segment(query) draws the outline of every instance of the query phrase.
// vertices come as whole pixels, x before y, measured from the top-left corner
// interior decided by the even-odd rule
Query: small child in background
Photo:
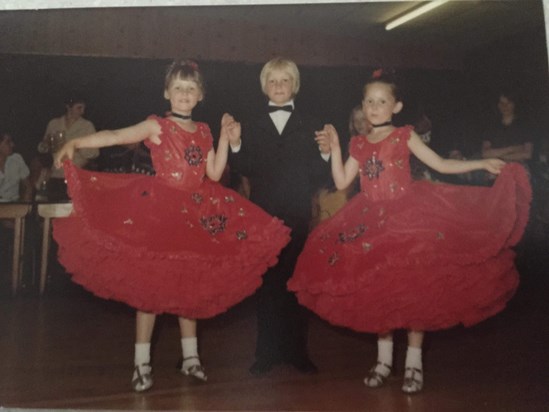
[[[353,196],[359,191],[358,178],[355,182],[344,189],[339,190],[332,184],[328,187],[320,189],[313,199],[313,213],[311,225],[313,228],[321,221],[332,216]],[[349,138],[361,135],[367,135],[370,128],[367,120],[361,105],[357,105],[351,111],[349,118]]]

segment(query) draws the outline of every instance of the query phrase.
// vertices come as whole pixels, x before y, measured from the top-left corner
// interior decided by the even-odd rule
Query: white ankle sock
[[[197,337],[191,337],[189,338],[182,338],[181,341],[183,360],[183,369],[187,369],[194,365],[200,364],[200,361],[198,357],[197,344]]]
[[[134,365],[149,364],[150,362],[150,343],[135,343]]]
[[[381,375],[385,377],[389,376],[390,370],[385,365],[392,367],[393,355],[393,341],[385,339],[379,339],[377,343],[378,347],[378,352],[377,363],[375,367],[375,371]]]
[[[393,340],[379,339],[377,343],[378,349],[378,356],[377,361],[381,363],[385,364],[392,367],[393,359]],[[385,370],[387,368],[382,368]]]
[[[414,347],[408,346],[407,351],[405,363],[405,367],[408,368],[415,368],[421,370],[422,370],[422,350],[423,349]]]

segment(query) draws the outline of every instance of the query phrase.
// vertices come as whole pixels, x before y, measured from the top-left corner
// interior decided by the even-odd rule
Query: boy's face
[[[268,75],[265,87],[268,98],[277,105],[282,105],[292,99],[293,95],[293,78],[285,71],[275,69]]]

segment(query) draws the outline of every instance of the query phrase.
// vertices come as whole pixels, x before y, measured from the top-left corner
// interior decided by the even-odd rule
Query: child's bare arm
[[[450,159],[446,159],[441,157],[426,145],[416,133],[412,131],[412,135],[408,142],[408,146],[413,154],[420,160],[428,166],[437,171],[444,174],[455,174],[466,173],[471,171],[483,169],[495,174],[499,173],[505,164],[505,162],[499,159],[464,160]]]
[[[67,158],[72,160],[75,149],[92,148],[99,148],[134,143],[142,141],[148,138],[155,144],[159,144],[160,140],[159,136],[161,132],[160,124],[153,120],[146,120],[135,125],[125,128],[114,130],[105,130],[86,136],[74,139],[66,143],[54,156],[54,163],[56,167],[61,167],[62,161]]]
[[[343,164],[341,149],[337,132],[333,125],[326,125],[322,131],[317,132],[317,136],[325,136],[329,142],[332,159],[331,160],[332,175],[336,187],[340,190],[347,188],[354,179],[358,171],[358,163],[355,159],[351,157]]]
[[[229,146],[229,142],[240,141],[241,127],[240,123],[236,122],[232,116],[226,113],[222,116],[220,137],[217,149],[217,153],[213,148],[208,154],[206,169],[207,176],[212,180],[219,181],[225,169],[227,162]]]

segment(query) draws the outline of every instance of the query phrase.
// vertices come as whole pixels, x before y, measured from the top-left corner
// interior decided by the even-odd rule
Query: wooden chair
[[[47,273],[48,258],[49,252],[51,233],[51,218],[60,218],[69,216],[73,209],[72,203],[53,203],[49,204],[38,204],[38,215],[44,218],[43,226],[42,243],[39,292],[41,296],[45,289]]]
[[[32,210],[32,205],[27,203],[0,203],[0,219],[14,219],[13,257],[12,262],[12,295],[16,294],[21,282],[21,274],[22,267],[21,262],[21,258],[24,248],[24,236],[25,216]]]

